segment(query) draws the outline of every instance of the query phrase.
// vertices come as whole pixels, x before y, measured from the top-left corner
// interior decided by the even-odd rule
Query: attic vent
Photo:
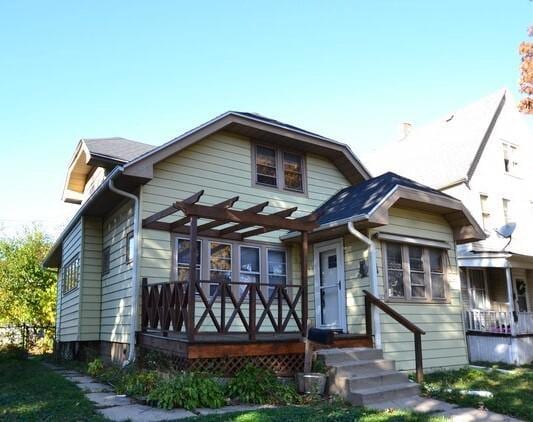
[[[454,117],[454,114],[452,114],[446,119],[445,120],[446,122],[450,122]]]

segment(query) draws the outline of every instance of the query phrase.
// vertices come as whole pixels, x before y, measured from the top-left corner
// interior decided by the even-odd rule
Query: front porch
[[[466,300],[468,307],[464,312],[464,321],[471,362],[475,361],[504,362],[510,364],[525,364],[533,361],[533,312],[530,312],[530,304],[531,276],[529,270],[514,268],[467,268],[465,272],[466,289],[462,292],[467,294]]]

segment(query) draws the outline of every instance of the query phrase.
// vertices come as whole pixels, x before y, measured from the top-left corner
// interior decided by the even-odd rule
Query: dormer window
[[[256,145],[253,149],[254,167],[254,184],[260,186],[270,187],[285,191],[305,193],[305,162],[303,154],[278,149],[261,145]]]
[[[517,146],[507,143],[502,143],[503,148],[504,170],[506,174],[512,174],[516,175],[518,169],[517,152]]]

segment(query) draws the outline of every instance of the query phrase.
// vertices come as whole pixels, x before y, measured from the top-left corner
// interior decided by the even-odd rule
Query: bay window
[[[286,285],[287,275],[287,265],[286,252],[281,250],[276,250],[268,249],[267,253],[268,279],[268,284],[273,285]],[[275,288],[269,287],[269,296],[275,292]]]
[[[387,297],[391,299],[401,299],[417,301],[445,301],[447,297],[445,274],[445,249],[389,242],[385,242],[383,249]]]
[[[190,251],[190,240],[181,238],[176,238],[176,269],[177,267],[176,275],[177,281],[185,281],[189,279],[190,267],[190,260],[191,256]],[[197,241],[197,252],[196,275],[196,279],[200,281],[201,253],[201,241]]]
[[[239,281],[250,284],[256,284],[260,282],[260,247],[242,246],[240,248],[240,272]],[[246,286],[240,284],[239,288],[241,295],[244,291]]]
[[[209,268],[210,280],[215,281],[223,281],[230,282],[232,279],[232,249],[231,244],[212,241],[209,244],[209,252],[210,256],[209,263],[210,263]],[[209,284],[209,294],[214,295],[218,287],[218,284]]]

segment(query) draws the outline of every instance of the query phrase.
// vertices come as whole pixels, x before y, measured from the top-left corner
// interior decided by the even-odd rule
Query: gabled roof
[[[387,172],[377,177],[373,178],[354,186],[350,186],[343,189],[333,196],[317,209],[316,213],[320,214],[319,224],[326,224],[335,221],[343,220],[362,215],[370,215],[386,198],[394,189],[401,186],[423,192],[429,193],[455,201],[457,200],[446,194],[391,172]]]
[[[124,138],[112,137],[113,138],[80,139],[68,168],[67,175],[63,192],[63,200],[67,202],[80,204],[83,198],[83,192],[87,178],[94,167],[103,167],[111,169],[118,165],[128,162],[148,151],[154,148],[154,146]]]
[[[367,163],[373,172],[378,174],[387,170],[391,170],[416,180],[420,180],[432,187],[440,189],[470,180],[505,102],[508,95],[507,89],[501,89],[496,92],[448,115],[444,118],[419,128],[414,127],[408,135],[402,139],[391,143],[365,157]]]
[[[118,163],[126,163],[138,157],[148,151],[154,148],[155,146],[119,137],[112,137],[110,138],[105,138],[83,139],[81,140],[86,146],[92,158],[99,158],[112,160]]]
[[[485,233],[462,203],[461,201],[439,191],[388,171],[387,173],[365,181],[357,185],[344,188],[328,200],[315,211],[319,216],[319,227],[317,231],[330,229],[344,225],[350,221],[356,222],[361,227],[375,227],[389,224],[389,209],[394,205],[440,214],[449,223],[453,230],[454,238],[457,243],[466,243],[486,238]]]
[[[169,157],[218,131],[228,131],[252,138],[256,141],[277,144],[285,147],[303,150],[327,157],[333,162],[351,183],[357,183],[369,178],[370,174],[352,151],[348,145],[285,123],[256,114],[245,112],[229,111],[201,125],[138,157],[124,166],[124,175],[147,180],[153,178],[153,166]]]

